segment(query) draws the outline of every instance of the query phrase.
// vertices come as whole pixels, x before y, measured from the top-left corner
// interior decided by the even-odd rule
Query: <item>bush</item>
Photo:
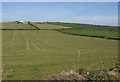
[[[83,75],[86,74],[87,74],[87,70],[82,68],[79,68],[78,71],[78,73]]]
[[[115,76],[111,75],[110,74],[106,72],[102,73],[94,72],[89,73],[91,74],[87,74],[83,77],[85,77],[85,80],[115,80]]]

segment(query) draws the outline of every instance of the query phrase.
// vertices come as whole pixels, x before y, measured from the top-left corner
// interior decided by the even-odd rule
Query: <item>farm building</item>
[[[17,21],[18,24],[28,24],[30,22],[28,21]]]

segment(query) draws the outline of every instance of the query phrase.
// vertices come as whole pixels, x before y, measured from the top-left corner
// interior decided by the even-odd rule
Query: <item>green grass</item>
[[[120,31],[119,27],[120,29],[120,27],[112,26],[105,26],[97,25],[83,24],[73,23],[69,23],[55,22],[49,22],[49,24],[59,25],[66,26],[73,28],[76,28],[88,30],[107,30],[116,31]]]
[[[69,28],[71,27],[63,26],[56,25],[46,24],[34,23],[31,24],[33,24],[39,28],[42,29],[58,29],[65,28]]]
[[[120,38],[118,35],[118,34],[120,31],[119,27],[120,29],[120,27],[110,26],[103,26],[97,25],[83,24],[68,23],[56,22],[50,22],[49,24],[59,25],[71,27],[69,30],[61,30],[64,32],[76,34],[92,35],[97,36],[103,36],[111,38]]]
[[[2,33],[2,38],[3,46],[2,44],[3,61],[3,65],[5,65],[3,73],[4,76],[7,72],[11,72],[10,73],[7,77],[2,79],[11,80],[35,80],[44,79],[52,75],[57,74],[58,74],[63,71],[69,71],[77,67],[82,68],[84,68],[88,70],[93,70],[100,69],[104,67],[107,68],[112,66],[116,63],[118,62],[118,41],[116,40],[111,40],[96,38],[87,37],[79,36],[75,36],[62,33],[57,31],[47,30],[18,30],[14,31],[10,30],[3,30]],[[95,36],[96,35],[104,35],[112,37],[117,37],[115,32],[106,30],[100,31],[98,30],[93,32],[94,31],[86,30],[63,30],[61,31],[66,31],[74,33],[90,34],[94,34],[94,32],[96,32]],[[14,22],[11,22],[7,23],[3,23],[3,28],[10,29],[37,29],[27,24],[18,24]],[[41,29],[54,29],[69,28],[69,26],[63,26],[48,24],[46,24],[32,23]],[[80,50],[80,56],[78,59],[78,50]]]
[[[2,29],[35,29],[35,28],[27,24],[18,24],[15,22],[6,22],[2,23]]]
[[[3,64],[5,64],[3,75],[11,70],[12,70],[8,76],[8,77],[4,78],[7,80],[35,80],[44,79],[52,75],[57,74],[58,74],[63,71],[69,71],[75,67],[84,68],[91,70],[100,69],[104,67],[110,67],[114,65],[119,61],[117,61],[118,57],[118,41],[116,40],[111,40],[96,38],[86,37],[69,35],[55,31],[45,30],[28,30],[30,31],[25,30],[13,31],[3,30],[2,32],[3,38],[2,36],[3,45],[2,49],[3,55]],[[78,48],[80,50],[79,65],[78,62]],[[104,62],[104,66],[103,64]]]
[[[111,38],[120,38],[118,35],[118,32],[106,30],[96,30],[98,31],[90,30],[82,30],[77,29],[73,30],[61,30],[64,32],[76,34],[90,35],[101,36],[105,36]]]

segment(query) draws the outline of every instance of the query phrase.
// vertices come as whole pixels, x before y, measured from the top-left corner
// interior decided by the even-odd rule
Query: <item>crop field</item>
[[[104,26],[96,25],[82,24],[67,23],[53,22],[48,23],[50,24],[57,25],[71,27],[71,28],[66,30],[62,30],[62,32],[64,32],[76,34],[92,35],[95,36],[104,36],[110,38],[120,38],[119,36],[118,36],[120,31],[120,27],[114,26]]]
[[[69,23],[55,22],[49,22],[49,24],[57,25],[68,26],[66,27],[76,28],[88,30],[107,30],[116,31],[120,31],[119,27],[115,26],[105,26],[97,25],[83,24],[73,23]]]
[[[18,24],[15,22],[4,22],[6,23],[2,23],[2,29],[35,29],[35,28],[27,24]]]
[[[118,35],[119,35],[118,32],[106,30],[96,30],[98,31],[94,30],[82,30],[76,29],[74,30],[62,30],[62,32],[65,32],[69,33],[78,34],[91,35],[101,36],[105,36],[111,38],[120,38]]]
[[[34,23],[33,22],[34,25],[41,29],[58,29],[65,28],[69,28],[71,27],[64,26],[54,25],[46,24]]]
[[[97,38],[85,37],[65,34],[57,31],[49,30],[3,30],[2,33],[2,52],[4,69],[3,73],[3,79],[8,80],[34,80],[45,79],[50,76],[61,73],[63,71],[69,71],[78,68],[85,68],[89,70],[93,70],[111,67],[112,66],[116,63],[118,62],[118,41],[116,40],[112,40]],[[78,54],[78,49],[80,52],[80,57]],[[8,74],[6,78],[4,75]],[[26,28],[25,26],[21,28]]]

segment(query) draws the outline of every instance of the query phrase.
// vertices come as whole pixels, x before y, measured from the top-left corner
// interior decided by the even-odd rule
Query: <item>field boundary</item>
[[[91,37],[98,38],[109,39],[116,40],[120,40],[120,38],[112,38],[104,36],[102,36],[90,35],[78,34],[72,33],[64,32],[60,30],[56,30],[58,31],[65,34],[74,35],[80,36]]]
[[[67,26],[72,28],[69,28],[69,30],[79,29],[82,30],[107,30],[105,29],[103,29],[103,27],[113,27],[117,27],[117,30],[109,29],[107,29],[109,31],[119,32],[120,31],[119,26],[110,26],[98,25],[86,24],[82,24],[74,23],[70,23],[56,22],[50,22],[49,24],[63,26]],[[87,25],[88,27],[91,26],[99,26],[96,28],[101,27],[102,27],[102,28],[98,29],[92,28],[86,28]],[[67,24],[74,24],[74,29],[73,26],[67,25],[65,24]],[[83,26],[79,26],[78,28],[78,24],[79,25],[85,25]],[[64,28],[61,30],[68,30],[68,29],[64,29]],[[77,27],[75,27],[75,24],[77,25]],[[57,23],[59,24],[54,24]]]
[[[1,30],[42,30],[40,29],[0,29]]]
[[[62,30],[64,29],[58,30],[60,29],[0,29],[1,30],[49,30],[56,31],[66,34],[79,36],[91,37],[98,38],[107,39],[116,40],[120,40],[120,38],[112,38],[104,36],[89,35],[79,34],[64,32]]]
[[[40,28],[31,23],[28,23],[29,25],[35,27],[38,31]]]
[[[63,28],[60,30],[87,30],[84,28]],[[118,31],[109,29],[110,30],[107,30],[108,31],[120,32],[119,31],[118,29]],[[97,29],[87,29],[91,31],[96,31]],[[100,30],[104,31],[103,30],[103,29],[98,29]],[[106,31],[106,28],[105,30]]]

